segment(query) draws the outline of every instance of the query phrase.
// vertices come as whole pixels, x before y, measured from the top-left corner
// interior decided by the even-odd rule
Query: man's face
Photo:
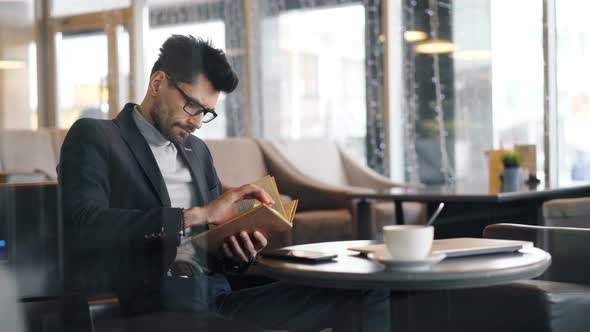
[[[192,117],[183,110],[188,101],[174,85],[174,83],[164,75],[155,110],[152,114],[155,126],[165,138],[173,142],[180,143],[184,142],[193,131],[202,127],[203,113]],[[191,83],[176,82],[177,87],[183,91],[186,96],[206,108],[213,109],[215,106],[219,97],[219,91],[216,90],[211,83],[203,74],[199,74]]]

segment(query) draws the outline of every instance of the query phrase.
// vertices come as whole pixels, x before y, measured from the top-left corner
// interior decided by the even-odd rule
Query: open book
[[[217,252],[225,239],[232,235],[245,231],[250,234],[255,231],[259,231],[268,239],[275,233],[283,232],[292,228],[292,221],[294,217],[298,202],[298,200],[294,200],[285,205],[282,202],[274,177],[269,175],[264,177],[253,184],[260,187],[270,195],[274,202],[272,206],[265,205],[254,199],[242,201],[239,205],[237,215],[228,221],[220,225],[211,225],[209,230],[192,236],[192,240],[193,246],[204,249],[211,252]]]

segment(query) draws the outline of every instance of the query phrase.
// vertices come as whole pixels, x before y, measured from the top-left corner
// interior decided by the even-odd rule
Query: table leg
[[[536,219],[534,224],[533,225],[541,226],[545,225],[544,217],[543,212],[543,201],[539,202],[532,203],[535,204],[536,215]]]
[[[367,309],[367,305],[365,299],[364,301],[365,290],[361,290],[360,299],[361,299],[360,303],[360,307],[358,308],[358,312],[360,316],[358,320],[358,324],[357,329],[360,332],[366,332],[365,325],[365,321],[367,314],[366,315]]]
[[[395,210],[395,215],[396,221],[395,219],[394,224],[403,225],[405,224],[404,215],[402,204],[402,201],[396,200],[395,202],[394,200]]]
[[[366,239],[372,239],[372,224],[371,226],[372,221],[370,215],[370,205],[367,199],[359,199],[357,203],[357,212],[356,210],[357,216],[357,239],[361,240]]]

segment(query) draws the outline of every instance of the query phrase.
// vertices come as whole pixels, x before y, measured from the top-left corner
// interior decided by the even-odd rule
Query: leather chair
[[[413,187],[407,184],[395,182],[369,168],[335,142],[325,139],[302,139],[298,140],[280,140],[274,141],[258,140],[264,145],[273,146],[280,156],[288,161],[300,172],[316,182],[318,186],[329,186],[347,191],[385,192],[393,188],[406,187]],[[391,201],[377,201],[370,205],[371,227],[374,232],[371,237],[375,239],[382,239],[382,226],[395,223],[395,207]],[[407,202],[403,204],[404,220],[406,224],[423,224],[427,221],[426,207],[423,203]]]
[[[229,138],[218,140],[207,140],[206,142],[212,154],[217,171],[224,188],[230,188],[253,182],[269,174],[275,176],[279,192],[287,196],[284,200],[295,198],[299,199],[299,203],[293,223],[292,233],[287,232],[272,238],[268,248],[304,243],[355,239],[356,229],[353,224],[353,207],[350,199],[347,195],[347,188],[325,185],[306,176],[298,171],[276,151],[274,147],[263,142],[248,138]]]
[[[544,274],[536,280],[524,281],[506,286],[499,286],[509,291],[520,292],[526,291],[527,296],[524,300],[531,304],[526,314],[520,317],[521,321],[528,320],[527,329],[533,332],[533,326],[535,331],[585,331],[590,330],[590,275],[590,267],[587,263],[590,250],[590,229],[534,226],[507,224],[489,225],[484,231],[484,237],[492,238],[525,240],[532,241],[536,246],[545,250],[552,255],[552,264]],[[506,301],[516,297],[517,292]]]
[[[417,293],[410,302],[429,319],[415,319],[415,331],[487,331],[491,332],[510,331],[561,332],[590,330],[590,268],[587,262],[590,249],[590,229],[536,226],[513,224],[496,224],[486,227],[483,237],[532,241],[536,246],[549,252],[552,256],[552,264],[544,274],[537,279],[520,281],[491,287],[441,292],[431,292]]]

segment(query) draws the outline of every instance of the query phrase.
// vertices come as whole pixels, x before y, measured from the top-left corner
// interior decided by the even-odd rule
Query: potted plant
[[[507,152],[502,155],[502,159],[504,170],[501,177],[503,185],[502,186],[502,191],[508,192],[511,191],[516,191],[520,189],[521,179],[521,174],[520,170],[521,162],[521,157],[518,153],[514,152]]]

